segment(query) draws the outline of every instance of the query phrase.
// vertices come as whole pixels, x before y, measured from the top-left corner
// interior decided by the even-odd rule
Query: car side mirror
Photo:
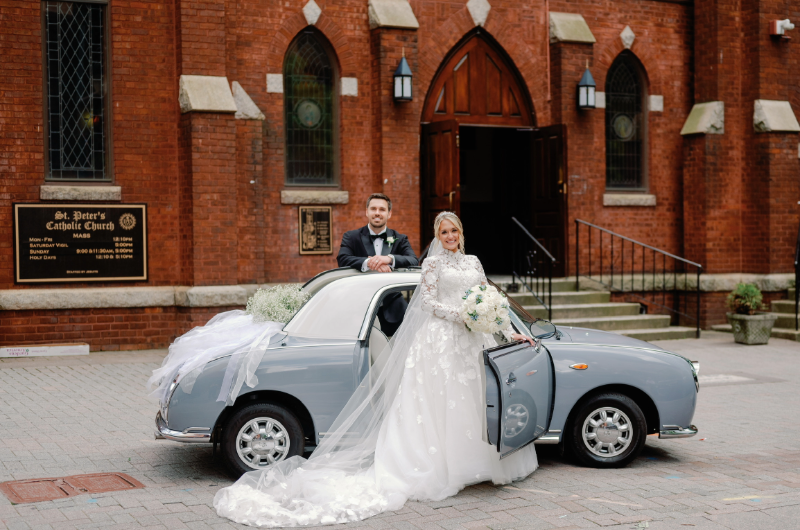
[[[556,326],[549,321],[540,319],[536,321],[529,324],[529,328],[532,336],[540,340],[552,337],[556,334]]]

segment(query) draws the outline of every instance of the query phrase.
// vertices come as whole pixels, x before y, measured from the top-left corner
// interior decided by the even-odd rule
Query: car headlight
[[[159,401],[161,412],[162,417],[164,421],[168,426],[168,415],[169,403],[173,394],[176,389],[178,385],[178,378],[176,377],[169,386],[166,399],[163,403]]]
[[[700,365],[699,361],[690,361],[690,363],[692,367],[694,380],[695,380],[696,391],[699,392],[699,375]]]

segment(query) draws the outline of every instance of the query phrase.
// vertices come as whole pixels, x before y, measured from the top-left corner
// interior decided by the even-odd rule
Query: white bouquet
[[[467,290],[463,298],[463,302],[460,310],[460,314],[465,324],[470,331],[492,334],[507,328],[510,324],[509,307],[505,294],[500,292],[494,286],[477,285]]]
[[[245,313],[253,315],[253,322],[263,322],[268,321],[284,323],[288,322],[309,298],[308,293],[301,291],[299,285],[280,285],[264,289],[258,289],[254,295],[248,300]]]

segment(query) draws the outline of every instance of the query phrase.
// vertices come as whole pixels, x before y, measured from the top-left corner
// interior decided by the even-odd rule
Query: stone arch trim
[[[334,52],[334,58],[337,62],[340,77],[356,77],[357,67],[354,53],[348,38],[341,28],[329,17],[323,12],[313,27],[322,33],[328,40]],[[304,16],[299,9],[295,14],[291,15],[284,21],[280,30],[276,32],[269,46],[267,66],[270,72],[282,72],[284,58],[289,46],[299,32],[309,26]]]
[[[663,89],[662,82],[657,65],[658,64],[646,43],[641,43],[635,40],[629,51],[640,61],[647,86],[646,89],[648,94],[663,94]],[[596,72],[592,72],[595,77],[598,89],[605,86],[606,78],[609,70],[616,59],[626,49],[619,38],[615,38],[612,42],[606,44],[595,51],[595,60]]]
[[[493,11],[489,16],[486,25],[479,31],[484,31],[492,37],[508,56],[518,72],[526,88],[532,104],[535,122],[540,123],[544,122],[543,113],[547,108],[547,80],[545,75],[535,75],[544,71],[546,65],[540,63],[536,54],[519,35],[519,24],[514,24]],[[466,6],[453,14],[440,26],[430,33],[431,37],[427,41],[419,43],[419,65],[420,93],[428,97],[431,86],[440,67],[450,52],[465,36],[477,28]]]

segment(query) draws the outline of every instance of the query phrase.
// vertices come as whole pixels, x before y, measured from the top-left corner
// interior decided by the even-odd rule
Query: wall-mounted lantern
[[[596,108],[596,99],[595,94],[596,88],[596,84],[588,68],[588,62],[587,67],[581,79],[578,84],[578,99],[578,109],[591,109]]]
[[[397,102],[408,101],[412,101],[412,73],[408,63],[404,55],[403,56],[394,74],[394,100]]]

